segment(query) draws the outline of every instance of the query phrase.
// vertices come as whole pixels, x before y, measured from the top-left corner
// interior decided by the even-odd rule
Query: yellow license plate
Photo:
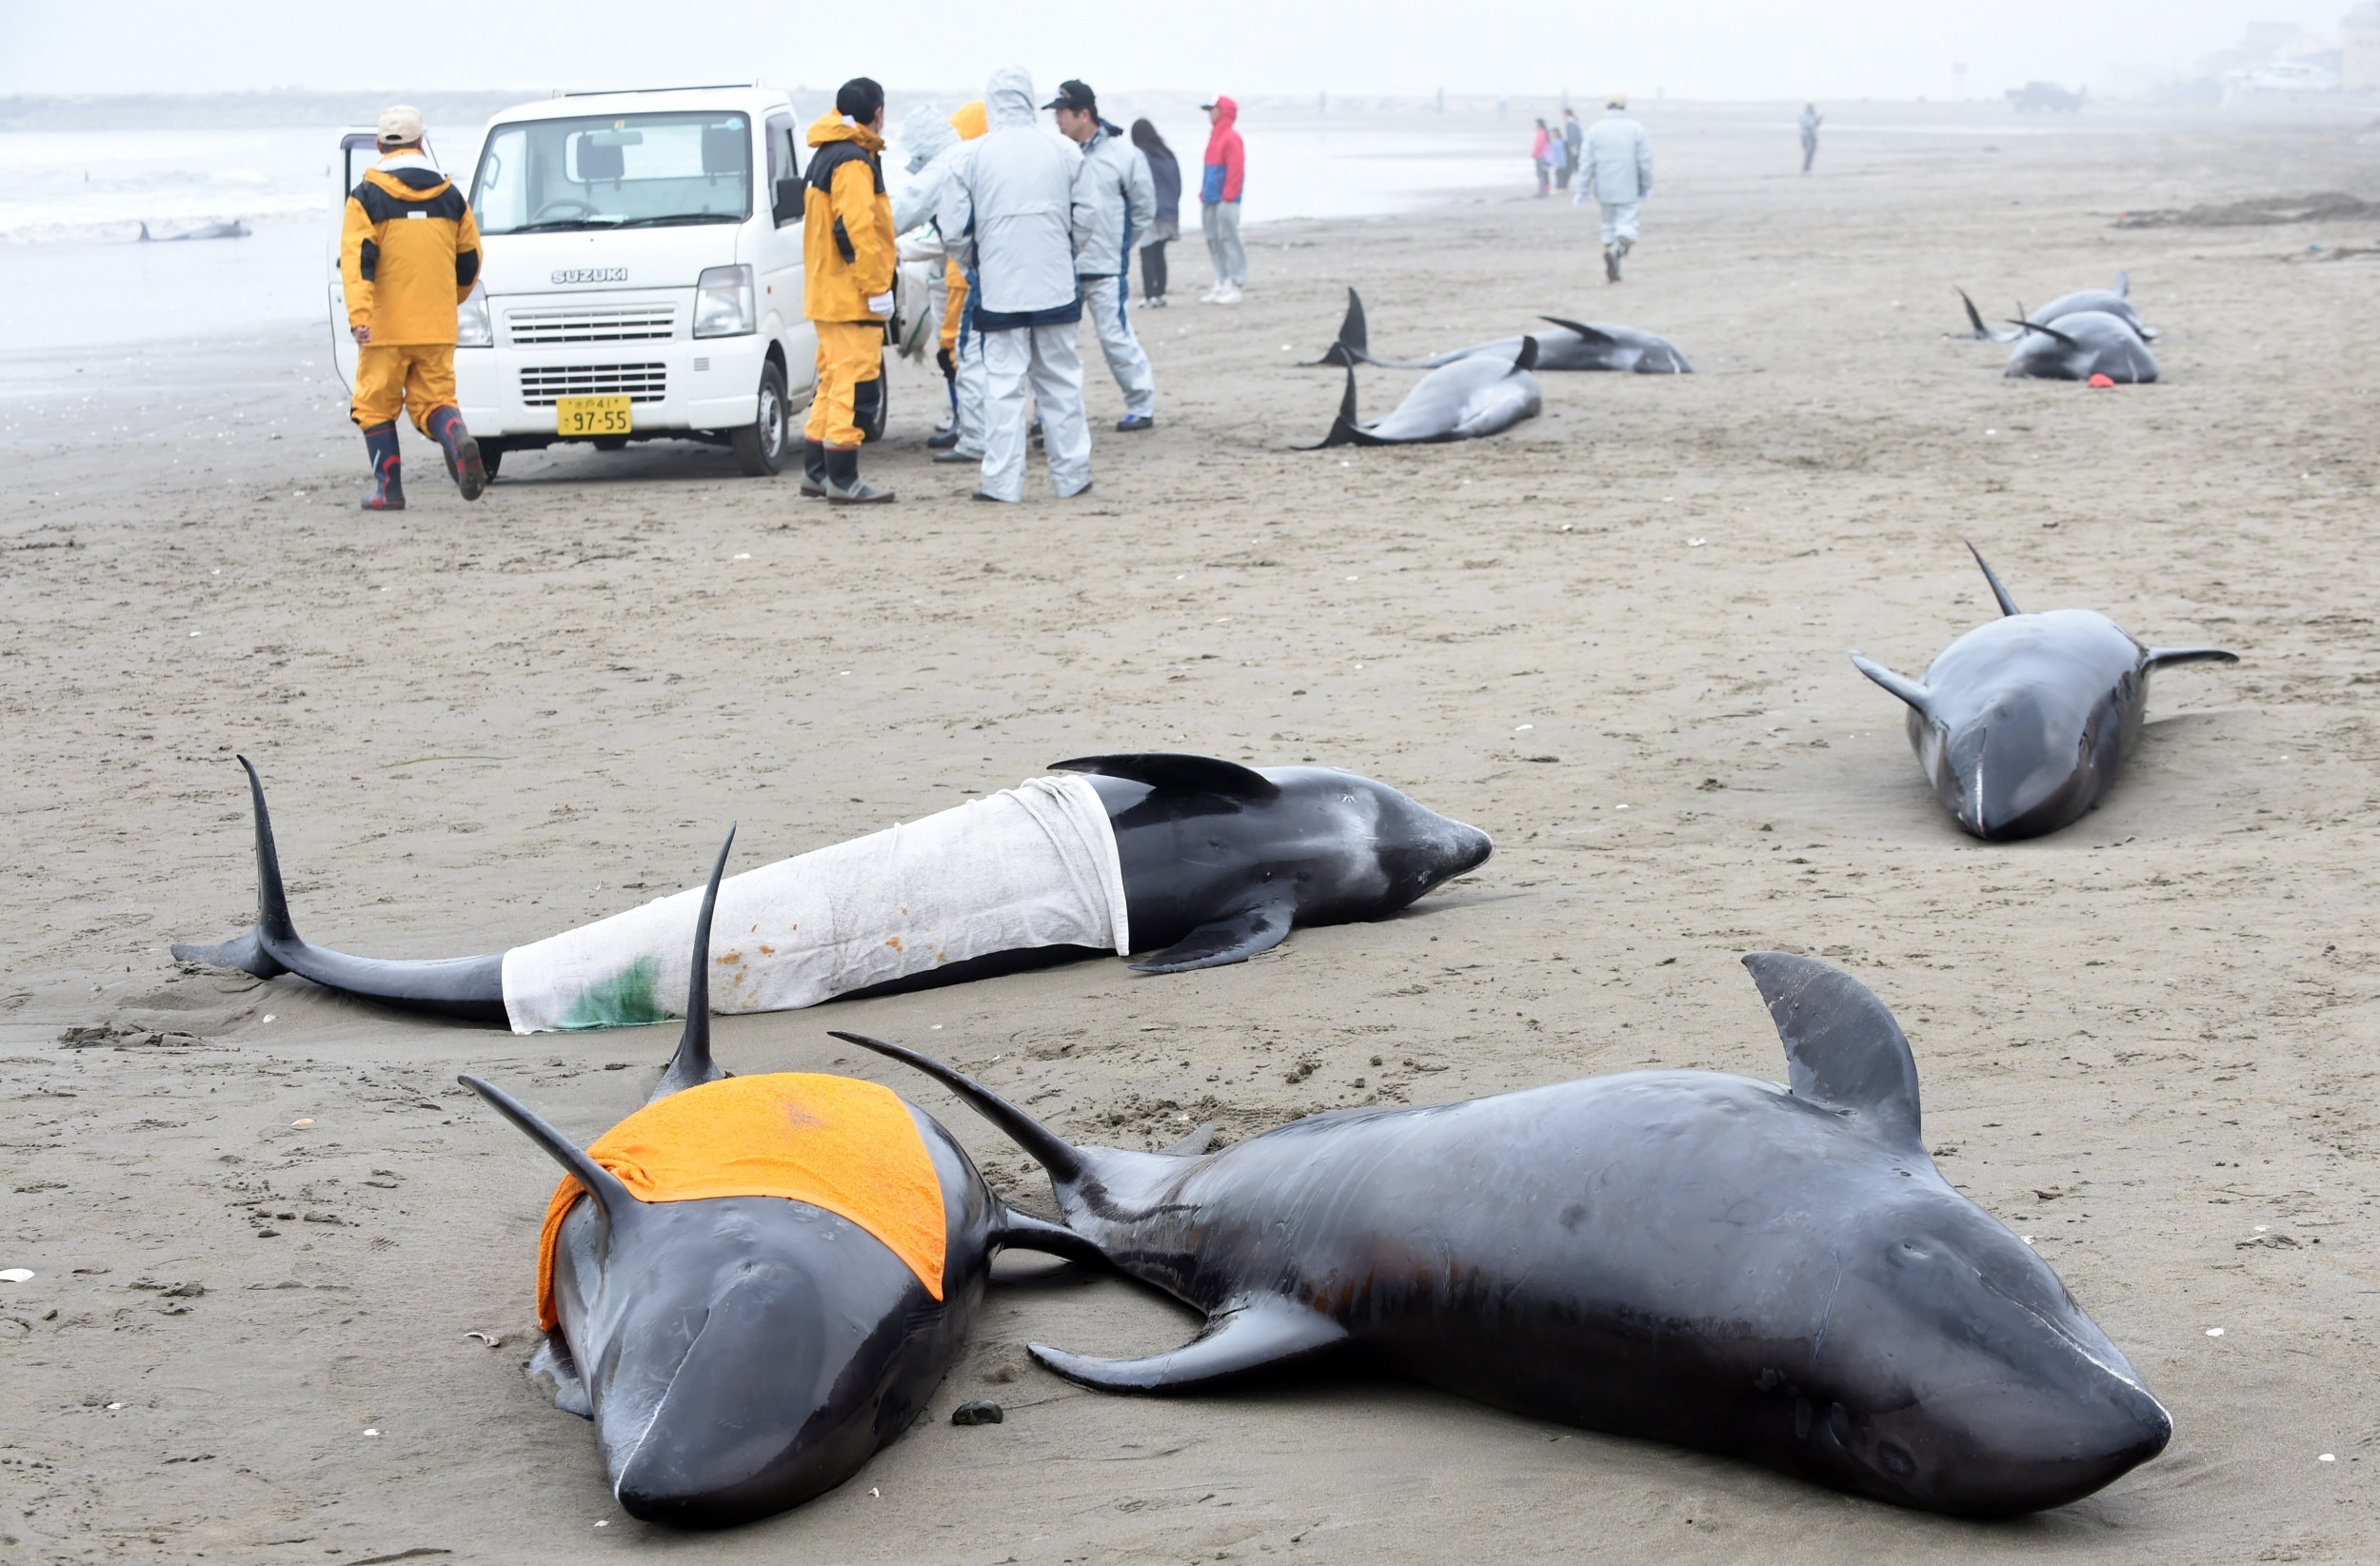
[[[608,436],[628,434],[632,427],[630,398],[625,395],[560,398],[556,403],[557,433],[563,436]]]

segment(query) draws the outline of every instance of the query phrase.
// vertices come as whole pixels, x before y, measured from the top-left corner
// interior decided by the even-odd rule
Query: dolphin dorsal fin
[[[711,1053],[711,1029],[707,981],[714,910],[722,878],[737,830],[733,823],[717,857],[696,922],[686,998],[685,1023],[679,1045],[648,1101],[655,1101],[689,1087],[723,1079],[726,1074],[716,1065]]]
[[[1240,800],[1267,801],[1279,797],[1279,786],[1256,770],[1220,758],[1178,753],[1125,753],[1077,758],[1051,763],[1051,770],[1109,776],[1141,783],[1153,788],[1201,793]]]
[[[902,1061],[932,1078],[962,1099],[1044,1167],[1055,1182],[1064,1183],[1080,1179],[1090,1163],[1081,1151],[1070,1145],[1014,1104],[962,1073],[931,1058],[885,1041],[844,1030],[830,1030],[830,1036]]]
[[[1610,333],[1589,325],[1548,315],[1540,315],[1540,319],[1577,334],[1582,340],[1608,345],[1616,344],[1616,340]]]
[[[1880,999],[1849,974],[1816,960],[1774,951],[1750,953],[1742,959],[1765,1000],[1788,1057],[1792,1090],[1795,1097],[1833,1108],[1855,1113],[1885,1140],[1922,1148],[1918,1078],[1907,1038]]]
[[[1973,557],[1985,575],[1999,606],[2005,616],[2013,617],[2022,613],[1989,565],[1971,542],[1962,540]]]
[[[2129,290],[2130,285],[2129,272],[2125,270],[2119,270],[2116,276],[2116,284],[2114,291],[2119,298],[2129,298]]]
[[[474,1091],[527,1136],[576,1179],[594,1199],[609,1223],[618,1224],[642,1203],[619,1179],[526,1106],[484,1080],[466,1074],[456,1080]]]
[[[1524,335],[1512,368],[1515,373],[1532,371],[1537,365],[1538,354],[1538,344],[1536,336]]]
[[[1921,684],[1853,652],[1851,656],[1856,667],[1872,681],[1902,700],[1915,711],[1930,716],[1931,691]]]

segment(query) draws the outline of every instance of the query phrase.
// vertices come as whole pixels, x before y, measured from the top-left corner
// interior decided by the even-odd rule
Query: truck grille
[[[506,313],[510,342],[516,345],[529,345],[670,339],[674,335],[675,306],[664,304],[605,307],[515,308]]]
[[[523,368],[521,378],[523,399],[529,406],[551,406],[562,396],[627,395],[632,402],[660,402],[665,395],[666,368],[660,363],[576,366],[541,366]]]

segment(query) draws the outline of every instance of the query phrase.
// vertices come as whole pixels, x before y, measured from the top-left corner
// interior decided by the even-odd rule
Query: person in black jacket
[[[1130,131],[1131,142],[1145,155],[1155,188],[1156,212],[1149,242],[1140,247],[1146,307],[1164,307],[1168,277],[1165,251],[1166,244],[1180,235],[1180,165],[1149,119],[1141,118],[1135,121]]]

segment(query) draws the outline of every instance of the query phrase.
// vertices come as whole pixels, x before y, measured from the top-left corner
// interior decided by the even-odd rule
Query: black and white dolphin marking
[[[1917,1074],[1908,1043],[1884,1004],[1849,975],[1808,958],[1762,952],[1745,958],[1786,1047],[1791,1085],[1699,1071],[1648,1071],[1574,1081],[1460,1103],[1318,1114],[1203,1157],[1071,1147],[978,1082],[894,1044],[839,1035],[920,1067],[967,1100],[1048,1169],[1063,1221],[1124,1270],[1207,1314],[1206,1329],[1185,1347],[1140,1359],[1101,1360],[1034,1343],[1031,1353],[1058,1374],[1108,1392],[1186,1392],[1349,1351],[1390,1372],[1537,1417],[1730,1454],[1818,1482],[1921,1509],[1991,1517],[2054,1507],[2087,1496],[2163,1450],[2172,1421],[2120,1352],[2021,1239],[1940,1178],[1921,1139]]]
[[[1534,333],[1537,346],[1537,371],[1609,371],[1658,374],[1691,373],[1694,368],[1681,350],[1666,339],[1630,327],[1608,324],[1586,324],[1548,315],[1539,317],[1555,329]],[[1348,307],[1337,340],[1315,364],[1347,366],[1359,362],[1393,368],[1437,368],[1472,356],[1510,361],[1519,351],[1521,337],[1500,339],[1418,361],[1396,361],[1378,358],[1369,351],[1366,319],[1359,294],[1350,287]]]
[[[1937,794],[1963,830],[1989,842],[2020,839],[2050,833],[2082,817],[2105,796],[2140,736],[2152,670],[2194,663],[2238,661],[2233,653],[2211,647],[2155,649],[2144,646],[2105,615],[2082,609],[2023,614],[1973,545],[1969,545],[2004,615],[1959,637],[1934,660],[1920,683],[1853,653],[1860,672],[1908,704],[1907,735]]]
[[[1461,357],[1434,369],[1414,387],[1392,413],[1370,426],[1358,424],[1356,375],[1350,364],[1340,410],[1326,439],[1307,450],[1348,445],[1372,446],[1441,443],[1478,438],[1497,433],[1541,411],[1541,390],[1532,371],[1537,356],[1537,339],[1523,336],[1514,359]]]

